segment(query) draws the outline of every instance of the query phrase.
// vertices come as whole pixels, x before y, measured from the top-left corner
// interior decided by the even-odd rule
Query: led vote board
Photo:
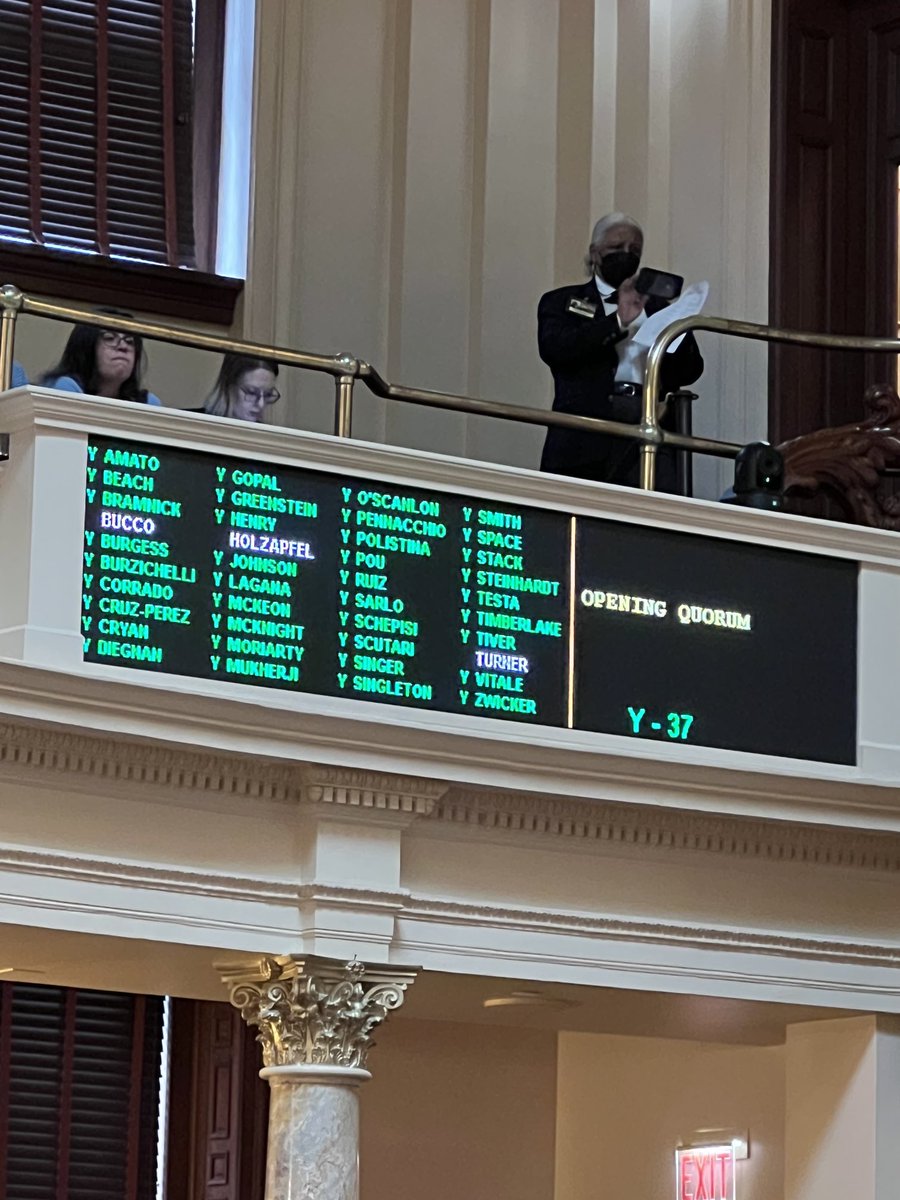
[[[91,437],[89,442],[85,502],[82,628],[84,661],[482,717],[839,763],[856,762],[856,563],[403,485],[175,448]]]

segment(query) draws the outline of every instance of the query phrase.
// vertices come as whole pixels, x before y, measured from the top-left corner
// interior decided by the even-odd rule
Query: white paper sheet
[[[633,340],[635,344],[649,349],[659,334],[677,320],[699,314],[703,309],[709,293],[709,283],[704,281],[688,285],[679,298],[650,317],[635,332]],[[668,348],[669,353],[675,351],[682,342],[684,335],[680,335]]]

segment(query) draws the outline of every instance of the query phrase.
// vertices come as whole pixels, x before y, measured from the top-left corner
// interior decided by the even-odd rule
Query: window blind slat
[[[152,1200],[155,1195],[157,1114],[163,1002],[158,998],[61,989],[5,982],[0,983],[0,1110],[0,1196],[12,1200]]]
[[[55,248],[86,249],[172,266],[194,266],[192,129],[193,81],[191,0],[0,0],[0,76],[4,81],[4,107],[0,129],[0,233]]]

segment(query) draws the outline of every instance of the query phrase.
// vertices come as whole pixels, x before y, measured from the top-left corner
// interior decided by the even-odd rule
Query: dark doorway
[[[790,329],[896,337],[898,322],[898,164],[900,160],[900,5],[897,0],[775,0],[773,36],[770,314],[772,324]],[[861,416],[863,393],[869,383],[896,380],[897,364],[891,357],[773,347],[770,357],[769,429],[771,439],[777,442],[823,426],[844,424]]]
[[[228,1003],[175,999],[172,1003],[170,1042],[170,1097],[167,1157],[166,1200],[262,1200],[265,1188],[266,1141],[268,1124],[268,1085],[258,1077],[262,1057],[252,1029],[244,1023],[239,1012]]]

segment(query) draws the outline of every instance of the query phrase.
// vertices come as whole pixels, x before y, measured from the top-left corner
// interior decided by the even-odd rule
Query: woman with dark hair
[[[280,393],[274,385],[280,368],[274,360],[248,357],[230,353],[225,355],[215,384],[202,409],[207,414],[254,422],[262,421],[265,409],[280,400]]]
[[[91,325],[76,325],[71,332],[60,361],[40,378],[39,383],[55,389],[124,400],[156,406],[162,405],[159,398],[141,386],[141,375],[146,364],[142,339],[139,335]],[[110,315],[131,316],[126,313],[113,310],[100,310]]]

